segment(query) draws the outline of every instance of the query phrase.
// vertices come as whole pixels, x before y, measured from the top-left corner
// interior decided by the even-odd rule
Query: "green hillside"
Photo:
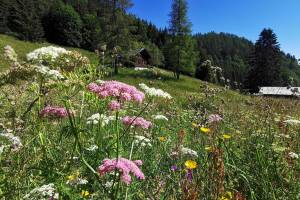
[[[18,54],[19,58],[22,60],[26,60],[26,54],[38,48],[51,45],[56,46],[58,45],[56,45],[50,44],[46,42],[42,43],[36,43],[23,41],[16,39],[13,37],[1,34],[0,35],[0,47],[1,51],[0,58],[0,71],[2,71],[8,68],[9,67],[9,63],[4,59],[3,53],[3,49],[6,45],[10,45],[11,46],[15,49]],[[93,53],[85,50],[73,48],[68,48],[66,49],[75,50],[80,52],[84,55],[88,57],[91,61],[95,63],[99,61],[97,61],[97,56]]]
[[[38,195],[37,189],[43,186],[54,190],[47,198],[58,199],[50,195],[58,194],[60,199],[198,199],[230,200],[247,199],[253,200],[268,199],[282,199],[287,200],[299,198],[300,183],[299,178],[300,162],[297,157],[300,152],[299,119],[299,99],[269,98],[243,95],[238,92],[185,76],[176,81],[171,72],[155,68],[141,71],[121,67],[119,75],[113,75],[113,69],[107,66],[103,77],[95,69],[90,71],[78,69],[71,72],[61,72],[66,80],[49,80],[39,74],[26,81],[20,81],[13,85],[8,84],[0,88],[0,147],[4,148],[0,155],[0,199],[43,199],[39,196],[34,198],[29,195]],[[22,42],[11,37],[1,35],[1,48],[10,44],[24,61],[27,52],[49,44]],[[99,85],[90,85],[100,80],[119,80],[117,91],[100,94]],[[121,157],[126,158],[122,162],[130,162],[130,180],[123,165],[112,165],[107,167],[104,159],[112,159]],[[136,86],[138,92],[143,91],[146,95],[145,100],[135,102],[136,89],[122,83]],[[93,63],[97,63],[97,57],[93,53],[76,49],[91,59]],[[134,116],[142,117],[132,128],[135,118],[129,125],[125,120]],[[8,68],[8,63],[1,56],[0,61],[3,70]],[[151,89],[152,93],[138,85],[142,83],[157,89]],[[165,98],[160,94],[166,92],[171,95],[172,99]],[[125,90],[127,96],[120,98]],[[93,115],[99,113],[99,119]],[[92,90],[96,86],[99,90]]]

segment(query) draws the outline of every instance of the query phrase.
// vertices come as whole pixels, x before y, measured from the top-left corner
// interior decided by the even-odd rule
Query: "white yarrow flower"
[[[181,149],[180,150],[182,154],[186,155],[195,156],[193,157],[198,157],[198,153],[195,151],[191,149],[181,146]]]
[[[64,79],[64,77],[59,71],[55,70],[51,70],[50,68],[43,65],[38,65],[34,66],[35,70],[44,77],[47,78],[54,80],[60,80]]]
[[[143,147],[147,146],[152,147],[151,140],[143,136],[136,135],[135,137],[134,135],[135,140],[134,141],[135,144],[138,144],[142,146]]]
[[[101,126],[103,127],[109,124],[111,120],[112,121],[116,118],[113,116],[106,116],[102,114],[101,115],[98,113],[97,113],[93,115],[88,118],[87,119],[87,124],[90,124],[95,125],[99,123],[100,122],[101,122]]]
[[[164,91],[160,89],[152,88],[148,87],[146,84],[142,83],[138,85],[140,86],[140,88],[145,91],[147,95],[155,97],[159,97],[168,99],[172,99],[171,95],[169,93],[165,92]]]
[[[168,118],[166,116],[162,115],[154,115],[152,116],[154,120],[163,120],[168,121]]]
[[[96,145],[92,145],[89,147],[85,149],[89,151],[94,151],[98,150],[99,147]]]
[[[46,185],[44,185],[40,187],[35,188],[32,190],[27,194],[23,197],[23,199],[38,200],[50,200],[48,199],[58,200],[59,198],[59,194],[57,193],[53,183]]]
[[[300,121],[299,120],[291,119],[287,119],[289,120],[285,120],[284,123],[287,124],[292,125],[296,125],[300,124]]]
[[[298,159],[299,157],[299,155],[293,152],[289,152],[288,154],[290,158],[294,159]]]
[[[6,132],[2,132],[0,135],[1,136],[7,138],[11,143],[11,147],[13,151],[17,151],[21,149],[23,146],[19,137],[13,135],[10,131],[11,130],[6,130]]]
[[[36,60],[37,61],[41,61],[45,58],[48,58],[52,60],[50,61],[55,61],[55,59],[61,55],[69,53],[71,51],[67,51],[66,49],[59,47],[50,46],[46,47],[43,47],[35,50],[31,52],[26,55],[28,61],[32,61]]]

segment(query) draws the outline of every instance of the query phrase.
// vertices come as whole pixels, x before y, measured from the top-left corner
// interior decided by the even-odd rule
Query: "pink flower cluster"
[[[144,100],[145,96],[144,93],[136,89],[136,87],[128,85],[124,83],[116,81],[106,81],[98,85],[99,84],[94,83],[90,83],[87,88],[90,91],[97,94],[100,98],[113,97],[115,97],[122,101],[134,101],[140,103]]]
[[[62,107],[57,107],[47,106],[42,110],[40,112],[40,116],[43,117],[50,117],[59,118],[63,118],[68,116],[68,113],[66,109]]]
[[[224,119],[217,114],[212,114],[210,115],[209,115],[208,119],[208,123],[217,123],[223,120]]]
[[[106,174],[114,171],[117,170],[121,173],[121,180],[127,184],[128,186],[131,182],[131,177],[129,174],[130,172],[140,180],[144,180],[145,178],[144,174],[143,173],[138,167],[142,165],[142,161],[141,160],[137,160],[133,161],[123,158],[118,158],[120,159],[105,159],[102,161],[102,165],[99,166],[98,169],[99,174],[102,176]]]
[[[124,125],[129,126],[131,125],[136,127],[140,127],[144,129],[147,129],[151,127],[152,125],[152,123],[148,121],[141,117],[137,117],[133,116],[134,117],[126,116],[123,119],[122,117],[122,121]]]
[[[117,101],[114,100],[110,102],[108,106],[109,110],[113,111],[117,111],[121,109],[121,104]]]

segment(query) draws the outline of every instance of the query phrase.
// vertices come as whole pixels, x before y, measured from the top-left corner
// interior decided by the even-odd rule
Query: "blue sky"
[[[285,52],[290,53],[300,59],[300,0],[188,0],[189,6],[189,18],[193,25],[193,33],[204,33],[212,31],[219,32],[226,32],[235,34],[244,37],[253,41],[256,41],[261,30],[266,27],[273,29],[277,35],[281,47]],[[128,11],[142,18],[152,22],[159,27],[163,27],[168,26],[169,14],[172,0],[133,0],[135,6]]]

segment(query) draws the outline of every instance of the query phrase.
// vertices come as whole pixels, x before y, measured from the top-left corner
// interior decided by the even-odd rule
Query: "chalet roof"
[[[284,96],[300,96],[300,87],[260,87],[259,94],[262,95],[267,95]]]
[[[150,54],[146,48],[139,48],[141,49],[131,50],[129,53],[129,55],[133,56],[137,55],[141,55],[144,59],[148,59],[147,60],[151,58]]]

